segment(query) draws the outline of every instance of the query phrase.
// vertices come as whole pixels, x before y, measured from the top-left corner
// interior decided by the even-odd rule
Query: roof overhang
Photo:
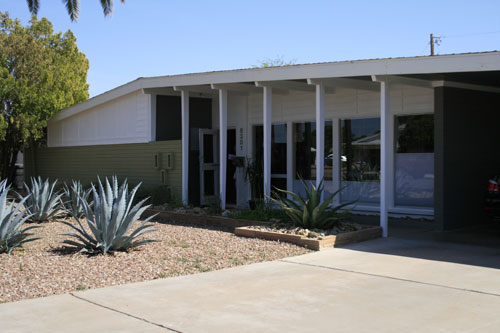
[[[145,93],[152,93],[154,89],[174,87],[178,90],[188,86],[206,87],[207,92],[211,85],[232,84],[234,88],[243,83],[249,83],[270,81],[277,86],[279,81],[318,79],[349,78],[365,76],[389,76],[469,72],[500,71],[500,51],[489,52],[415,57],[348,61],[274,67],[245,69],[178,75],[140,78],[94,97],[86,101],[58,112],[50,121],[59,121],[117,98],[139,90]],[[288,89],[293,88],[290,83],[284,83]],[[349,84],[345,80],[342,84]],[[294,83],[298,90],[299,85]],[[366,88],[370,87],[366,84]]]

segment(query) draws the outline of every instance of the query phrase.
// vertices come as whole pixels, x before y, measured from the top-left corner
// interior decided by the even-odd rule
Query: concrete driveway
[[[356,244],[345,248],[329,250],[286,259],[182,277],[172,278],[79,292],[0,305],[0,331],[5,332],[161,332],[371,332],[462,332],[500,332],[500,250],[452,244],[389,238]]]

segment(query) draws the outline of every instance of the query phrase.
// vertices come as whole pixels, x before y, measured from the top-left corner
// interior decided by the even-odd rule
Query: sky
[[[81,0],[79,21],[72,23],[61,0],[40,0],[39,17],[47,17],[53,24],[56,31],[72,31],[77,38],[78,48],[89,58],[90,66],[88,76],[91,97],[141,77],[248,68],[258,64],[265,59],[281,58],[298,64],[305,63],[425,55],[429,54],[429,33],[441,37],[441,44],[435,48],[438,54],[500,50],[500,1],[476,0],[433,0],[392,0],[361,1],[279,0],[137,0],[115,1],[112,17],[104,17],[98,0]],[[25,0],[0,0],[0,12],[8,11],[11,17],[19,18],[25,26],[31,17]]]

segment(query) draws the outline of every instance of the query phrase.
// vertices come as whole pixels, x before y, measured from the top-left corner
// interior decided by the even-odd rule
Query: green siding
[[[161,185],[161,169],[165,167],[166,153],[173,153],[174,168],[166,171],[166,185],[171,186],[174,197],[179,199],[181,195],[181,140],[172,140],[137,144],[122,144],[42,148],[37,148],[34,153],[29,150],[25,152],[25,179],[35,175],[33,159],[36,158],[36,175],[44,178],[57,179],[68,182],[73,179],[79,179],[84,183],[95,182],[98,174],[101,178],[116,175],[121,179],[127,178],[130,184],[142,182],[144,188],[153,188]],[[154,169],[154,156],[157,152],[161,154],[161,168]]]

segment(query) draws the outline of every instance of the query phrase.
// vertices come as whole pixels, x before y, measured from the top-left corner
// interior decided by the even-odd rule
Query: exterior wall
[[[175,140],[170,141],[154,142],[142,144],[129,144],[84,146],[39,148],[34,153],[28,150],[25,154],[25,172],[26,178],[37,175],[68,182],[72,179],[79,179],[84,183],[95,182],[98,174],[101,178],[116,175],[120,178],[127,178],[130,184],[142,183],[144,188],[153,188],[161,185],[161,170],[153,168],[154,154],[161,153],[161,166],[165,167],[165,153],[174,153],[174,168],[166,171],[166,184],[172,187],[172,192],[177,200],[181,198],[181,140]],[[36,160],[36,172],[33,164],[34,156]]]
[[[48,147],[75,146],[100,145],[126,143],[138,143],[151,141],[151,99],[150,95],[145,95],[140,91],[136,91],[68,118],[53,122],[49,122],[48,127]]]
[[[490,176],[499,172],[500,166],[500,156],[497,145],[500,141],[500,94],[491,93],[452,88],[436,88],[435,138],[435,215],[443,230],[447,230],[476,225],[484,220],[483,204],[484,206],[484,193]]]

